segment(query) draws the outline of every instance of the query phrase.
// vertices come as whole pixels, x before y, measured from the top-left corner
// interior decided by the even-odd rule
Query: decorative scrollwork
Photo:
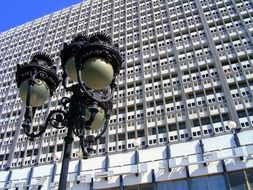
[[[46,72],[41,71],[37,73],[38,76],[42,78],[48,78],[49,77]]]
[[[45,53],[41,52],[37,52],[37,53],[32,54],[31,58],[31,62],[38,62],[40,60],[44,60],[45,62],[48,66],[52,66],[54,62],[54,61],[51,56]]]
[[[61,110],[57,109],[59,110],[54,110],[50,112],[48,116],[46,121],[45,126],[51,125],[53,127],[57,129],[61,129],[65,127],[66,126],[67,118],[67,113],[65,111]]]
[[[46,126],[44,126],[40,129],[38,133],[30,132],[30,131],[32,128],[30,124],[31,123],[27,123],[25,121],[22,125],[22,127],[24,131],[25,134],[29,137],[30,137],[29,139],[30,141],[34,141],[34,139],[41,136],[46,130]]]

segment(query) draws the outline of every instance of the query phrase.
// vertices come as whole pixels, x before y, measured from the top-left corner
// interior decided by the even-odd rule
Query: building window
[[[144,130],[138,130],[137,132],[137,136],[140,137],[144,137],[145,135]]]
[[[223,121],[227,121],[230,120],[229,116],[226,112],[225,114],[222,114],[222,117]]]
[[[32,150],[28,150],[27,152],[27,156],[31,156],[32,154]]]
[[[186,179],[182,180],[172,181],[165,182],[161,182],[157,183],[157,190],[189,190],[188,186],[187,181]]]
[[[153,190],[152,184],[139,184],[141,185],[130,186],[126,186],[125,189],[126,190]]]
[[[105,137],[101,137],[99,140],[99,144],[105,144]]]
[[[49,153],[53,153],[54,151],[54,146],[50,146],[49,149]]]
[[[199,126],[200,126],[200,124],[199,119],[194,119],[193,121],[193,125],[194,127]]]
[[[132,139],[135,138],[135,131],[130,131],[132,132],[128,132],[128,139]]]
[[[125,140],[125,134],[123,133],[119,134],[118,135],[118,140],[120,141]]]
[[[247,115],[245,111],[243,110],[239,111],[237,111],[238,115],[239,118],[246,117],[247,117]]]
[[[179,122],[179,129],[186,129],[186,125],[185,122]]]
[[[63,150],[63,145],[61,144],[59,145],[57,145],[57,152],[59,152]]]
[[[209,176],[194,178],[190,179],[190,189],[189,187],[186,179],[173,181],[162,182],[158,182],[157,185],[157,190],[187,190],[191,189],[196,190],[218,190],[216,189],[222,190],[226,190],[226,184],[223,175],[215,175],[213,176]]]
[[[166,126],[160,126],[158,127],[158,131],[159,135],[161,133],[166,133]]]
[[[212,116],[212,121],[213,123],[217,123],[221,121],[221,119],[219,115],[215,115],[217,116]]]
[[[235,172],[228,173],[229,181],[230,182],[231,190],[243,190],[247,189],[246,185],[245,181],[246,183],[243,171],[237,171]]]
[[[247,179],[245,180],[248,180],[248,183],[250,187],[250,189],[253,189],[253,168],[249,169],[246,170],[246,175]]]
[[[249,115],[249,116],[253,116],[253,109],[252,108],[247,110]]]
[[[38,149],[34,149],[33,155],[38,155]]]
[[[202,118],[201,121],[202,125],[205,125],[210,124],[210,119],[208,118]]]
[[[171,124],[173,125],[168,125],[169,129],[169,131],[176,131],[177,129],[177,128],[176,124]]]

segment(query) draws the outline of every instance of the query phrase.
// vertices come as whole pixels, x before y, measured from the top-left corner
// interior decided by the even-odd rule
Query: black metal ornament
[[[78,35],[72,40],[70,44],[65,43],[61,54],[62,70],[63,68],[62,81],[63,87],[73,95],[70,98],[64,97],[60,102],[62,109],[52,110],[47,117],[44,126],[40,128],[39,132],[35,134],[32,130],[31,123],[36,110],[37,109],[30,106],[31,87],[36,79],[43,80],[49,86],[50,92],[50,96],[52,96],[60,81],[56,74],[56,68],[53,64],[53,60],[46,53],[38,53],[33,55],[30,62],[22,65],[17,65],[16,79],[18,88],[24,80],[29,80],[29,86],[26,104],[26,109],[24,119],[22,126],[26,135],[30,137],[31,140],[42,135],[48,126],[59,129],[61,129],[68,126],[68,122],[71,122],[71,129],[75,135],[80,138],[80,145],[84,155],[88,156],[92,151],[92,145],[96,144],[96,142],[104,134],[107,129],[113,106],[112,100],[116,87],[115,79],[118,74],[123,61],[119,52],[118,45],[112,43],[112,39],[109,35],[102,33],[96,33],[91,35]],[[100,90],[95,90],[87,88],[82,81],[81,76],[81,72],[86,60],[93,57],[101,57],[106,60],[111,64],[114,72],[114,77],[110,85],[106,89]],[[93,121],[95,120],[98,108],[104,109],[105,118],[105,122],[97,136],[89,136],[86,131],[89,131]],[[71,85],[72,86],[67,85],[68,76],[65,67],[67,60],[72,57],[75,59],[75,65],[78,82]],[[71,107],[75,107],[75,114],[72,118],[70,111]],[[88,120],[85,116],[85,110],[90,111],[90,117]],[[71,102],[71,98],[75,99],[72,104]]]
[[[50,95],[52,96],[54,91],[58,86],[59,84],[59,80],[56,74],[56,68],[53,64],[53,60],[47,54],[39,52],[41,53],[32,54],[31,60],[28,64],[26,61],[23,65],[17,64],[17,68],[16,77],[17,87],[20,87],[21,83],[25,80],[28,79],[32,80],[33,75],[34,75],[34,79],[41,79],[41,80],[46,82],[46,83],[49,87],[50,91]]]
[[[50,96],[52,96],[54,91],[58,86],[59,82],[58,78],[56,74],[56,68],[53,64],[53,60],[47,54],[43,53],[37,53],[32,55],[31,60],[28,64],[27,62],[22,65],[18,64],[17,66],[16,77],[17,86],[20,87],[21,83],[28,79],[29,83],[26,104],[26,110],[24,116],[24,121],[22,125],[25,134],[29,137],[30,137],[30,140],[35,140],[33,139],[40,136],[45,132],[46,128],[47,127],[42,127],[37,134],[32,131],[32,127],[31,125],[35,112],[37,108],[35,107],[31,107],[30,105],[31,89],[34,84],[36,79],[39,79],[43,81],[48,85],[50,93]]]

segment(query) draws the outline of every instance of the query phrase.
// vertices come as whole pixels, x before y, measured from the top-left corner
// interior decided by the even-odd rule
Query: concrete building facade
[[[30,187],[28,188],[57,189],[59,177],[65,131],[48,128],[41,138],[37,138],[34,142],[29,141],[21,129],[22,118],[25,110],[18,95],[15,79],[16,64],[28,61],[32,54],[41,51],[50,54],[55,60],[58,72],[61,73],[59,54],[64,42],[70,42],[73,36],[83,33],[105,32],[111,35],[114,42],[118,44],[125,61],[124,65],[117,80],[118,90],[114,97],[114,106],[109,128],[104,137],[98,141],[94,152],[89,160],[79,160],[79,143],[77,137],[73,143],[69,182],[69,189],[175,189],[253,189],[253,183],[253,130],[253,18],[253,3],[249,0],[118,0],[111,1],[101,0],[89,0],[35,20],[0,34],[0,113],[0,188],[5,189]],[[37,131],[43,125],[47,115],[51,110],[59,107],[58,102],[63,96],[71,96],[60,86],[54,96],[36,112],[33,123],[33,130]],[[232,134],[228,126],[229,121],[234,121],[240,131]],[[91,134],[98,133],[91,130]]]

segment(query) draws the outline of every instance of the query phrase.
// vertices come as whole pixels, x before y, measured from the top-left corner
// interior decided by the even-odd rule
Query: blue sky
[[[82,2],[82,0],[0,0],[0,32],[6,31],[7,30],[16,26],[18,26],[27,22],[51,13],[53,12],[77,3]]]

